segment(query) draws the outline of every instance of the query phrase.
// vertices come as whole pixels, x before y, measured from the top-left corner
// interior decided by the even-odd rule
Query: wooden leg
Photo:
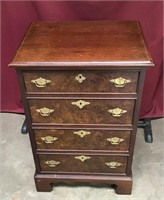
[[[53,185],[50,179],[38,178],[35,177],[35,183],[37,191],[42,192],[48,192],[52,191],[53,187]]]
[[[122,194],[127,195],[131,194],[132,190],[132,181],[122,181],[118,183],[117,184],[115,187],[115,192],[118,194]]]

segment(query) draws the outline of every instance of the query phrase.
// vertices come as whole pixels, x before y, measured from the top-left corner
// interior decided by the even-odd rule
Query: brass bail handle
[[[115,85],[115,87],[124,87],[126,84],[131,82],[131,80],[120,77],[119,78],[113,79],[112,79],[109,81]]]
[[[49,166],[49,167],[54,168],[61,163],[59,161],[51,160],[46,160],[48,161],[43,162]]]
[[[113,117],[121,117],[122,115],[123,114],[127,112],[127,110],[124,110],[119,108],[115,108],[113,109],[109,109],[108,112],[112,114]]]
[[[50,136],[44,136],[46,137],[41,137],[41,140],[48,144],[51,144],[55,142],[58,138]]]
[[[52,109],[48,109],[50,108],[42,107],[44,108],[36,109],[36,110],[41,116],[46,117],[50,115],[50,114],[54,112],[54,110]]]
[[[118,145],[124,141],[124,139],[117,137],[113,137],[111,138],[110,138],[105,139],[113,145]]]
[[[53,81],[46,79],[45,79],[41,77],[40,78],[32,80],[31,79],[31,83],[35,84],[36,87],[40,88],[47,87],[45,86]]]
[[[118,162],[112,161],[113,162],[108,162],[104,164],[109,167],[111,169],[115,169],[121,166],[122,164]]]

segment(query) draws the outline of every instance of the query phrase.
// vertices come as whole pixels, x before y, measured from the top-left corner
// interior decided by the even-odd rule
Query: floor
[[[16,114],[0,113],[0,163],[0,200],[164,200],[164,158],[163,154],[164,138],[164,119],[152,120],[152,126],[154,137],[154,142],[150,144],[144,142],[143,129],[138,129],[135,149],[133,167],[133,181],[134,179],[132,195],[117,195],[112,188],[106,186],[102,187],[103,186],[96,187],[85,185],[77,185],[71,186],[61,185],[54,187],[52,192],[47,193],[37,192],[36,191],[33,179],[34,169],[34,164],[28,136],[28,134],[24,135],[20,134],[20,128],[24,120],[24,116]]]

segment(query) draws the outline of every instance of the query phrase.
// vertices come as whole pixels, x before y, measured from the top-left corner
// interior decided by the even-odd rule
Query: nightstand
[[[131,170],[138,119],[138,115],[144,81],[145,69],[153,66],[152,60],[145,45],[140,25],[137,21],[77,21],[75,22],[40,22],[32,23],[24,39],[21,44],[13,61],[9,66],[16,68],[18,75],[25,112],[36,169],[35,178],[36,187],[38,191],[51,191],[53,183],[63,182],[67,183],[78,182],[87,182],[95,184],[108,184],[114,186],[117,194],[130,194],[132,189],[132,174]]]

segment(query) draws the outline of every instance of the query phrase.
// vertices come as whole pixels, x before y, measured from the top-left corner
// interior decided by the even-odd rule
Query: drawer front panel
[[[103,72],[97,71],[68,71],[64,73],[64,72],[59,71],[45,72],[47,71],[41,72],[37,72],[33,71],[35,72],[23,72],[26,90],[28,92],[35,92],[39,93],[46,92],[56,92],[73,93],[82,92],[86,93],[93,92],[99,92],[103,93],[107,92],[118,93],[131,93],[136,92],[138,77],[138,72],[111,72],[107,71]]]
[[[103,100],[97,99],[98,100],[92,99],[86,99],[81,100],[81,99],[66,100],[60,99],[62,100],[29,100],[29,104],[31,112],[32,122],[37,123],[70,124],[131,124],[132,120],[134,104],[134,100],[111,100],[107,99]]]
[[[71,172],[76,173],[80,172],[89,173],[125,173],[126,169],[127,157],[120,156],[96,155],[77,155],[79,154],[73,155],[49,155],[43,154],[45,155],[39,155],[41,170],[42,171],[59,173],[62,172]]]
[[[35,137],[37,146],[37,149],[46,150],[46,149],[53,150],[100,150],[109,150],[107,151],[115,150],[128,151],[129,147],[129,143],[131,131],[126,131],[98,130],[87,130],[83,129],[73,130],[63,130],[59,129],[57,130],[50,129],[46,130],[34,130]]]

